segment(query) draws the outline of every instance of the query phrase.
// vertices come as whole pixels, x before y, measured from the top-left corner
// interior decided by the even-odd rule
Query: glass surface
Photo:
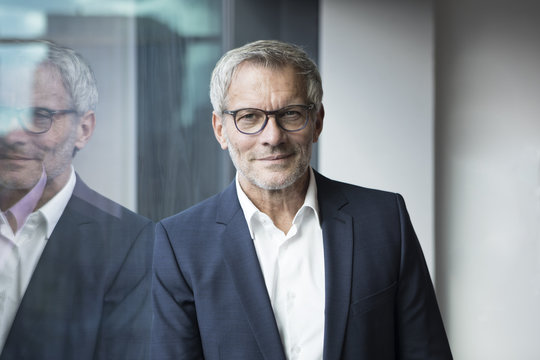
[[[96,112],[96,129],[89,143],[74,159],[75,169],[84,181],[97,191],[127,207],[155,220],[171,215],[219,191],[230,179],[230,171],[224,172],[219,168],[231,165],[223,159],[223,155],[213,136],[211,126],[211,107],[208,95],[208,84],[211,70],[222,52],[222,0],[100,1],[59,1],[7,0],[0,5],[0,51],[5,53],[10,46],[5,40],[48,39],[58,44],[72,48],[83,56],[91,66],[97,79],[100,100]],[[11,88],[3,78],[0,88]]]
[[[150,292],[152,255],[155,221],[178,212],[220,191],[231,179],[230,162],[225,158],[213,135],[208,87],[211,71],[222,52],[221,0],[93,1],[51,1],[17,0],[0,3],[0,353],[2,358],[88,359],[93,358],[143,359],[147,355],[151,321]],[[77,64],[88,63],[95,75],[99,96],[96,109],[79,105],[92,97],[92,76]],[[76,51],[84,60],[63,49],[57,49],[53,59],[50,45],[34,40],[48,40]],[[62,66],[50,64],[60,58]],[[72,161],[77,177],[71,174]]]

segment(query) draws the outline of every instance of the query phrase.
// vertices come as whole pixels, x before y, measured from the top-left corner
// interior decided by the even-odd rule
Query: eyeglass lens
[[[24,108],[20,109],[7,107],[0,107],[0,117],[2,124],[2,129],[15,125],[11,122],[18,120],[19,124],[27,131],[33,133],[43,133],[50,129],[54,113],[45,108]]]

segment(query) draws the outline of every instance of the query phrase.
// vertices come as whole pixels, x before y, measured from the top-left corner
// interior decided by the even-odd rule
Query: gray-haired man
[[[230,51],[223,56],[214,69],[210,95],[214,109],[212,123],[215,135],[222,149],[227,150],[237,170],[236,180],[221,193],[183,212],[160,222],[156,228],[153,297],[155,310],[152,335],[152,354],[155,359],[309,360],[324,359],[379,360],[414,359],[451,360],[450,350],[428,272],[402,197],[397,194],[363,188],[330,180],[310,168],[311,146],[318,140],[323,128],[322,83],[316,66],[298,46],[276,41],[258,41]]]

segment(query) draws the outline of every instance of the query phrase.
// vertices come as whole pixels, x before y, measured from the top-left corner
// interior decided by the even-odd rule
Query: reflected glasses
[[[52,110],[47,108],[41,107],[18,108],[4,107],[0,107],[0,123],[9,123],[13,118],[17,118],[20,125],[23,129],[29,133],[36,134],[41,134],[47,132],[51,127],[54,116],[74,113],[78,113],[75,109],[57,110]]]
[[[233,116],[235,125],[238,131],[244,134],[251,135],[258,134],[264,129],[268,122],[270,116],[274,116],[279,127],[288,132],[296,132],[305,128],[309,120],[309,112],[314,109],[314,104],[308,105],[292,105],[273,111],[266,111],[254,108],[245,108],[232,111],[226,110],[222,112]]]

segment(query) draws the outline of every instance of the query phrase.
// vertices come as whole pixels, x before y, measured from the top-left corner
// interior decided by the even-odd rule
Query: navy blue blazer
[[[48,241],[31,279],[15,318],[0,358],[2,360],[8,360],[139,359],[148,358],[151,318],[150,295],[151,267],[154,227],[151,221],[135,214],[89,189],[78,177],[74,192]]]
[[[453,359],[450,350],[426,264],[401,195],[363,188],[330,180],[316,173],[321,223],[323,231],[326,295],[325,303],[324,360],[351,359],[359,360],[412,359]],[[178,359],[285,360],[284,352],[256,253],[233,183],[221,193],[179,214],[157,224],[154,258],[153,303],[154,313],[151,350],[153,359]]]

